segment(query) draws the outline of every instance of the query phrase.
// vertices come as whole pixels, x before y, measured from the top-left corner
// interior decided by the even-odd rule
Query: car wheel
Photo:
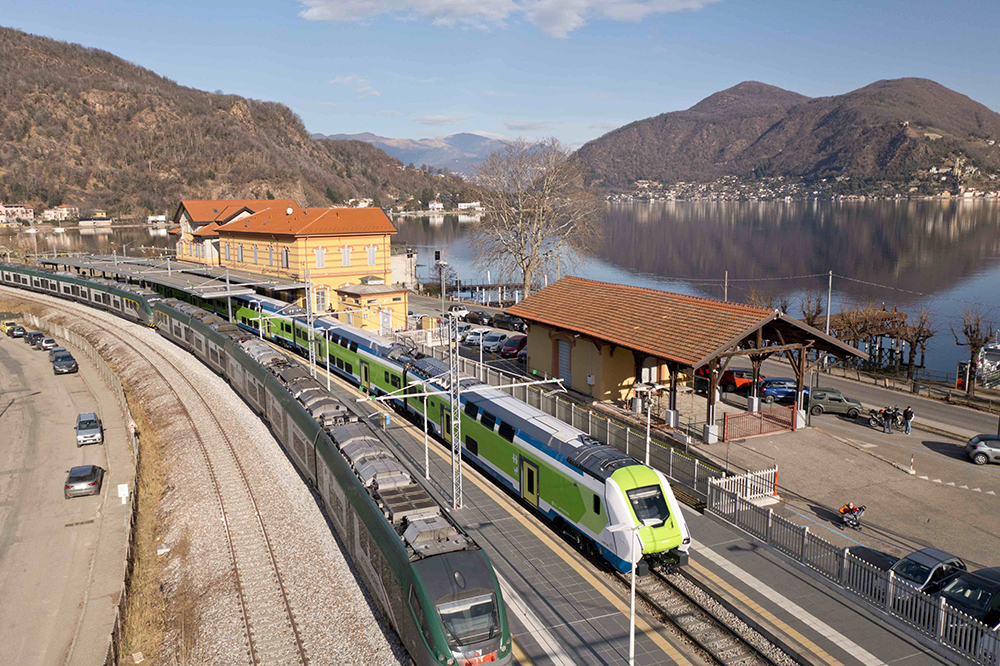
[[[764,403],[770,404],[774,403],[775,399],[776,398],[772,395],[765,395],[763,399]]]
[[[859,415],[859,411],[856,409],[850,409],[847,414],[851,419],[856,419]]]
[[[731,393],[736,391],[736,385],[733,383],[728,383],[723,386],[723,391]]]
[[[986,454],[982,453],[977,453],[973,458],[973,462],[978,465],[984,465],[988,463],[988,458]]]

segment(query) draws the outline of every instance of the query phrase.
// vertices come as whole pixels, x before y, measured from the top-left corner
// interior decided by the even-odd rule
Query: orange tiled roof
[[[224,223],[228,221],[242,210],[247,209],[254,213],[274,207],[283,210],[289,207],[298,208],[296,201],[289,199],[266,199],[264,200],[182,200],[174,219],[179,219],[179,213],[182,208],[186,210],[194,224],[204,224],[213,222]]]
[[[180,226],[168,230],[168,232],[167,232],[169,235],[180,234],[182,229]]]
[[[688,366],[700,365],[719,349],[776,316],[774,311],[733,303],[632,286],[599,282],[576,277],[565,277],[507,309],[509,313],[524,319],[576,332]]]
[[[221,225],[213,223],[205,226],[191,233],[193,237],[213,237],[218,236],[217,232]]]
[[[293,208],[293,212],[289,216],[284,208],[269,208],[269,209],[219,227],[219,233],[282,235],[341,235],[395,233],[396,228],[386,214],[379,208]]]

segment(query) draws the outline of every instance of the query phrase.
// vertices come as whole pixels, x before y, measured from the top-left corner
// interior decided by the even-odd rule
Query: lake
[[[730,300],[742,301],[750,289],[790,299],[789,315],[799,317],[802,297],[811,291],[826,297],[828,271],[833,270],[833,313],[845,305],[871,301],[911,313],[927,308],[932,314],[937,333],[928,344],[927,368],[954,373],[956,361],[967,359],[967,351],[956,345],[949,326],[960,326],[962,310],[971,305],[981,305],[1000,326],[1000,201],[975,199],[948,201],[917,201],[673,202],[609,204],[602,217],[603,240],[592,253],[561,267],[561,272],[604,281],[630,284],[723,299],[723,280],[728,270]],[[428,277],[434,249],[440,249],[463,281],[486,281],[486,269],[477,266],[468,239],[469,223],[459,223],[456,216],[400,219],[397,242],[411,245],[420,251],[420,276]],[[548,279],[558,276],[554,266]]]

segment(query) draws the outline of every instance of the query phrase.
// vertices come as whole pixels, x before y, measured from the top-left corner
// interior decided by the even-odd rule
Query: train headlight
[[[508,647],[507,643],[503,645],[501,645],[500,650],[501,653],[503,653],[507,651]]]
[[[446,663],[448,666],[452,666],[455,662],[454,658],[448,658],[446,662]]]

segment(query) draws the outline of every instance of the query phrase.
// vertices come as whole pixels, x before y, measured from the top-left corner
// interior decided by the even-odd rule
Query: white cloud
[[[402,20],[425,20],[437,25],[463,25],[475,27],[504,26],[511,17],[524,17],[544,32],[555,37],[565,37],[575,30],[594,20],[639,21],[651,15],[698,10],[719,0],[298,0],[303,7],[300,16],[309,20],[347,21],[386,15]]]
[[[428,126],[440,126],[457,125],[467,120],[468,116],[456,115],[452,116],[442,115],[433,115],[429,116],[424,116],[413,118],[413,121]]]
[[[547,122],[525,121],[505,121],[505,126],[508,130],[515,131],[535,131],[548,130],[552,128],[551,124]]]
[[[329,81],[331,83],[344,85],[353,89],[361,95],[376,96],[381,95],[378,91],[372,88],[369,82],[364,78],[357,75],[348,75],[346,76],[339,76]]]

